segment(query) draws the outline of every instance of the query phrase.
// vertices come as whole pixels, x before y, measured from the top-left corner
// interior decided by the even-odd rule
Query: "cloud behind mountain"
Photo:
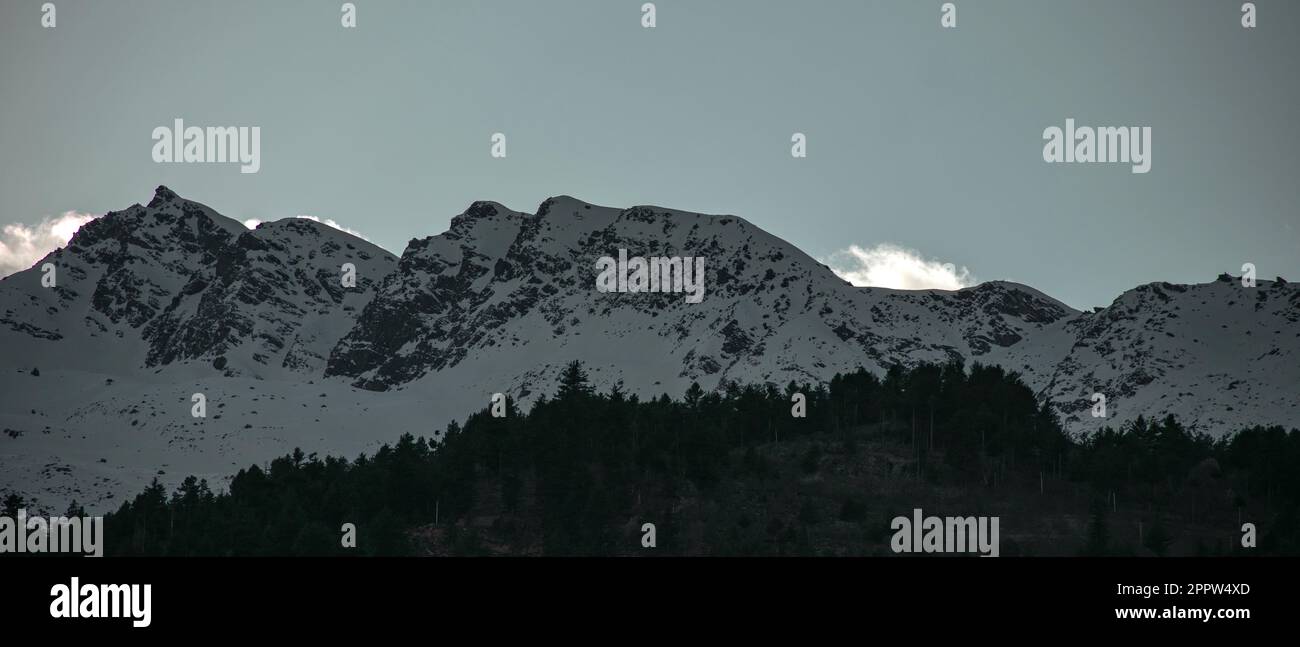
[[[65,245],[82,225],[98,216],[74,211],[67,211],[58,216],[44,218],[38,223],[30,225],[21,222],[4,225],[0,230],[0,277],[7,276],[31,266],[50,252]]]

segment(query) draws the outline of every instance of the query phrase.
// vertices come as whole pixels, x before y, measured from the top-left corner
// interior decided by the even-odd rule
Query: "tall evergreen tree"
[[[593,391],[588,382],[588,377],[580,361],[574,360],[567,365],[561,375],[559,388],[557,394],[557,399],[568,400],[576,397],[590,395]]]

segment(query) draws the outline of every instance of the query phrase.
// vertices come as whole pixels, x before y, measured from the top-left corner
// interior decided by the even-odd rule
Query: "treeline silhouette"
[[[1255,506],[1271,516],[1259,552],[1300,554],[1297,508],[1300,494],[1300,431],[1254,427],[1217,440],[1182,426],[1176,419],[1145,420],[1075,438],[1065,433],[1055,414],[1014,374],[995,366],[948,364],[890,368],[882,378],[864,370],[836,376],[826,385],[744,386],[733,384],[707,394],[696,383],[680,398],[640,399],[616,387],[606,393],[594,392],[579,362],[565,367],[557,392],[521,412],[509,401],[505,417],[493,417],[487,407],[462,425],[452,421],[437,441],[405,434],[395,444],[352,460],[295,452],[237,472],[224,494],[191,476],[172,494],[156,481],[106,518],[106,552],[111,555],[631,554],[641,551],[642,520],[656,522],[656,554],[818,553],[806,529],[824,520],[820,509],[838,510],[838,522],[865,530],[820,553],[863,554],[857,538],[887,535],[888,518],[867,515],[873,493],[835,492],[836,500],[767,511],[770,542],[752,540],[765,530],[750,528],[752,514],[696,516],[701,532],[687,532],[681,500],[710,501],[724,510],[751,483],[771,487],[819,474],[830,451],[851,458],[868,454],[865,443],[884,443],[903,455],[898,478],[970,488],[1017,487],[1038,495],[1045,478],[1071,484],[1093,502],[1083,553],[1122,554],[1107,529],[1107,516],[1121,498],[1128,505],[1175,509],[1203,475],[1211,481],[1202,503],[1177,513],[1190,520]],[[1156,524],[1142,541],[1158,555],[1173,541],[1166,524]],[[356,526],[356,548],[342,547],[344,523]],[[806,417],[795,417],[797,394],[805,396]]]

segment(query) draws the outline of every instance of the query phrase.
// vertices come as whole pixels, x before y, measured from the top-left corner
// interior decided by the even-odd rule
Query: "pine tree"
[[[685,395],[685,401],[688,406],[695,409],[698,405],[703,395],[703,390],[697,382],[692,382]]]
[[[3,499],[3,511],[5,517],[15,518],[20,510],[24,508],[26,504],[22,496],[16,493],[10,493]]]
[[[557,399],[564,400],[590,395],[593,388],[589,385],[587,373],[583,369],[580,361],[574,360],[568,364],[561,375],[559,388],[557,394]]]

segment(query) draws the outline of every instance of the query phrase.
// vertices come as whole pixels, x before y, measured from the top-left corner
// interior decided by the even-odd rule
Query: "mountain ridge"
[[[287,217],[251,229],[161,185],[147,206],[135,205],[92,221],[33,267],[0,280],[0,341],[8,350],[0,364],[0,425],[18,435],[0,439],[0,457],[19,465],[0,487],[23,487],[26,477],[48,496],[98,489],[79,472],[128,488],[167,466],[221,480],[231,465],[261,460],[298,446],[341,452],[364,451],[405,431],[431,437],[441,424],[479,409],[494,392],[507,393],[519,407],[554,389],[560,368],[573,358],[583,361],[598,389],[616,385],[645,397],[684,392],[692,383],[718,390],[730,383],[816,384],[861,367],[881,374],[893,364],[957,361],[996,364],[1019,374],[1076,434],[1137,417],[1173,413],[1217,436],[1246,424],[1296,424],[1300,411],[1288,384],[1300,383],[1300,289],[1283,281],[1260,281],[1254,289],[1223,277],[1206,284],[1147,283],[1124,292],[1107,307],[1083,313],[1027,285],[995,280],[959,290],[900,290],[853,286],[798,248],[737,216],[704,214],[643,205],[623,209],[593,205],[565,195],[548,198],[530,215],[491,201],[474,201],[443,233],[410,240],[400,257],[324,223]],[[704,303],[688,304],[671,294],[598,293],[594,260],[623,248],[638,256],[698,256],[707,259]],[[188,398],[201,391],[220,412],[204,420],[190,420]],[[1108,396],[1108,417],[1091,417],[1092,395]],[[41,288],[41,265],[57,266],[57,287]],[[356,268],[356,287],[340,285],[343,262]]]

